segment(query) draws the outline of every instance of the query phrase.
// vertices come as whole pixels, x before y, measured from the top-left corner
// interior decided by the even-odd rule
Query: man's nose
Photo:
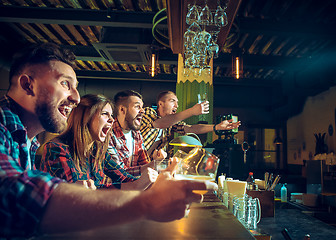
[[[71,95],[69,96],[69,100],[77,105],[78,103],[79,105],[80,100],[80,96],[78,90],[74,88],[71,90]]]

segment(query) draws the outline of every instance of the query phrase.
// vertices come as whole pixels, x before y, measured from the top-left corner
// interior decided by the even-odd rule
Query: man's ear
[[[27,75],[25,74],[21,75],[20,74],[19,80],[19,84],[22,89],[28,94],[26,95],[30,95],[34,96],[35,94],[34,95],[33,83],[33,79]]]
[[[121,105],[119,105],[116,110],[116,117],[118,117],[125,116],[126,112],[125,110],[125,106]]]
[[[126,115],[127,110],[125,106],[121,105],[119,107],[119,113],[123,115]]]

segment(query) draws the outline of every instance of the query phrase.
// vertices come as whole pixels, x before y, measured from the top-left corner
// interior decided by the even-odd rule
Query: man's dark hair
[[[166,95],[171,94],[176,95],[174,92],[170,91],[164,91],[160,92],[157,96],[156,101],[157,105],[159,101],[163,99],[161,98],[164,98]]]
[[[28,47],[19,52],[14,55],[9,75],[9,81],[11,86],[11,81],[14,76],[20,74],[21,72],[26,66],[46,63],[52,60],[56,60],[61,61],[73,67],[75,58],[75,56],[70,50],[61,48],[59,45],[52,43],[44,43],[40,44],[35,44]]]
[[[114,102],[115,106],[119,106],[121,104],[125,102],[126,99],[127,101],[130,96],[134,96],[139,97],[142,101],[142,95],[139,93],[133,90],[123,90],[125,91],[118,92],[114,97]]]

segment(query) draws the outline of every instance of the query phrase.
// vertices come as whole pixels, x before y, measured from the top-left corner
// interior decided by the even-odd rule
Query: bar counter
[[[293,240],[302,240],[306,234],[310,235],[312,240],[329,240],[336,239],[336,228],[325,223],[314,217],[309,215],[307,211],[301,210],[294,206],[290,203],[286,203],[276,202],[275,207],[275,217],[270,217],[262,218],[258,226],[259,231],[267,234],[272,236],[272,240],[283,240],[284,238],[281,232],[285,227]]]
[[[38,240],[53,239],[79,239],[83,240],[90,239],[111,239],[115,240],[124,239],[142,239],[140,240],[149,239],[162,240],[166,239],[175,240],[188,240],[217,239],[244,240],[255,239],[252,235],[217,198],[214,194],[206,194],[202,203],[192,204],[189,216],[180,220],[166,223],[162,223],[145,220],[138,221],[127,224],[82,232],[53,235],[47,235],[37,238]]]

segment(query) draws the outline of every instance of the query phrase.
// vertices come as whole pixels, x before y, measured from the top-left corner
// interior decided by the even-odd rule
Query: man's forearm
[[[165,116],[161,118],[156,119],[153,124],[155,128],[160,128],[162,129],[167,128],[177,123],[190,117],[194,116],[193,112],[191,108],[190,108],[175,114],[170,114]]]
[[[41,233],[57,233],[69,231],[76,231],[85,230],[112,225],[121,224],[141,219],[146,219],[163,222],[179,219],[185,216],[185,211],[192,202],[201,202],[202,196],[191,191],[196,190],[216,190],[217,186],[215,183],[198,181],[182,180],[176,180],[167,172],[162,172],[150,189],[143,191],[102,190],[90,190],[74,184],[62,183],[56,188],[48,202],[39,229]]]
[[[187,133],[204,134],[205,133],[212,132],[213,130],[213,124],[198,124],[194,125],[188,125],[184,126],[184,131]]]
[[[45,213],[40,225],[40,233],[51,233],[86,230],[94,228],[123,223],[139,219],[144,217],[144,210],[141,203],[140,197],[141,191],[100,190],[93,191],[73,184],[62,183],[55,190],[47,205]]]

